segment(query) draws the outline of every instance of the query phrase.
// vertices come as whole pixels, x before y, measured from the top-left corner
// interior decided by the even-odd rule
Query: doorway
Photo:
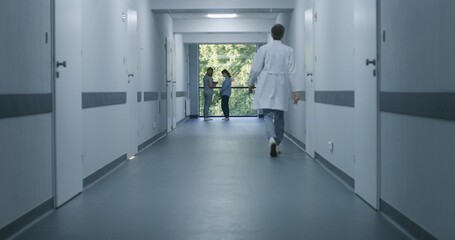
[[[378,15],[377,0],[355,0],[354,11],[355,37],[355,124],[355,193],[375,209],[378,209],[379,201],[379,184],[378,131],[378,78],[377,74],[378,56],[378,50],[377,17]]]
[[[130,158],[134,157],[138,151],[138,114],[139,114],[137,101],[138,79],[138,42],[137,11],[135,7],[131,2],[128,6],[127,17],[127,56],[126,60],[127,74],[127,101],[128,115],[127,119],[128,123],[128,138],[127,157]]]
[[[315,142],[315,135],[314,131],[315,127],[314,116],[315,110],[314,91],[315,91],[314,76],[314,26],[313,9],[306,9],[305,12],[305,27],[304,31],[305,35],[304,37],[305,58],[305,66],[306,76],[305,80],[306,100],[306,123],[305,130],[306,150],[307,154],[313,158],[315,157],[315,152],[314,148]]]
[[[176,94],[176,87],[175,89],[176,82],[174,79],[173,67],[174,63],[173,58],[174,60],[174,54],[173,41],[167,37],[165,40],[165,63],[166,61],[165,68],[166,77],[167,109],[167,133],[171,132],[175,127],[175,103],[174,99]]]
[[[54,34],[53,38],[54,50],[54,141],[54,194],[55,206],[59,207],[81,192],[83,188],[82,143],[82,130],[81,61],[81,0],[53,0],[53,22]]]

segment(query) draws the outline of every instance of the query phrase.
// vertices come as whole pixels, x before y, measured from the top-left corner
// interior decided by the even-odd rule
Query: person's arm
[[[264,48],[260,47],[253,61],[250,72],[249,76],[248,85],[250,93],[252,93],[253,90],[257,81],[257,79],[264,66],[265,57]]]
[[[214,82],[212,78],[210,78],[209,83],[209,87],[213,89],[214,88],[215,88],[218,82]]]

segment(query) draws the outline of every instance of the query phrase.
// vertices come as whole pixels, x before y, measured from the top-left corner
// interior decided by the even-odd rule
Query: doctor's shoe
[[[277,145],[274,138],[273,137],[269,139],[270,152],[270,156],[272,157],[276,157],[277,155]]]

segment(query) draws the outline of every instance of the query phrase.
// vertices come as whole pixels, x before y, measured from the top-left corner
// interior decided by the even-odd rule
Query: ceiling
[[[235,13],[238,15],[237,19],[274,19],[281,13],[289,13],[293,11],[293,9],[281,8],[283,9],[273,8],[263,8],[247,9],[244,8],[240,9],[174,9],[156,10],[152,10],[153,12],[158,13],[167,13],[174,19],[208,19],[207,14],[212,13]]]

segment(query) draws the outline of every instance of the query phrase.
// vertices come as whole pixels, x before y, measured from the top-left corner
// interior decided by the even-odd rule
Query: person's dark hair
[[[224,71],[223,69],[221,73],[225,73],[230,79],[231,77],[231,76],[228,70],[224,69]]]
[[[279,24],[276,24],[272,27],[271,32],[272,38],[275,40],[281,40],[283,38],[285,31],[285,27],[283,25]]]
[[[212,67],[208,67],[207,70],[207,72],[212,71],[213,73],[213,68]]]

